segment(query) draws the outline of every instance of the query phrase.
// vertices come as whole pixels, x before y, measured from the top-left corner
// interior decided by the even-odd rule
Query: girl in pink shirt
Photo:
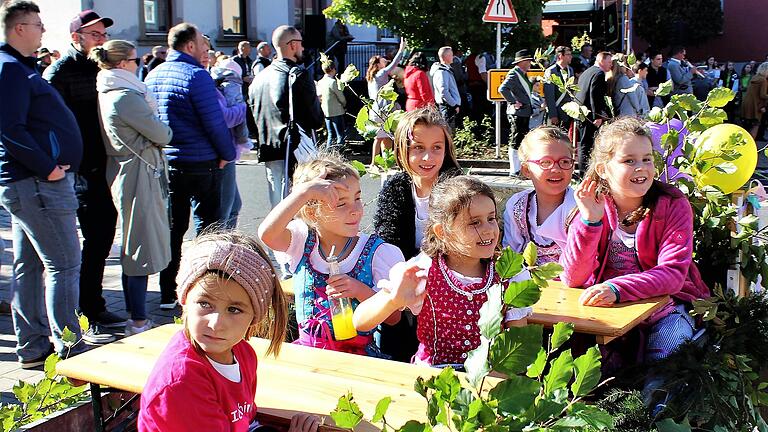
[[[596,139],[590,165],[584,180],[575,192],[578,213],[570,224],[567,241],[561,260],[564,270],[561,278],[571,287],[587,287],[579,299],[584,305],[609,306],[617,302],[638,300],[664,295],[671,296],[669,303],[645,322],[649,327],[644,357],[647,362],[662,359],[695,334],[694,322],[687,312],[693,300],[709,296],[709,290],[704,283],[692,258],[693,246],[693,213],[688,199],[675,187],[654,180],[655,172],[650,132],[638,119],[626,117],[602,127]]]
[[[249,432],[257,429],[255,400],[257,377],[257,356],[247,340],[258,333],[269,337],[271,341],[267,354],[277,355],[285,337],[287,321],[287,303],[269,259],[255,239],[235,231],[202,235],[183,255],[177,279],[177,294],[183,309],[184,329],[174,336],[155,364],[142,394],[137,428],[142,432],[178,432],[196,430],[211,432]],[[298,413],[291,422],[291,432],[308,432],[317,430],[319,418]]]
[[[488,300],[487,292],[492,285],[500,282],[494,267],[500,231],[497,219],[495,198],[492,190],[482,182],[469,176],[459,176],[444,181],[435,186],[430,197],[429,218],[422,246],[422,253],[403,266],[393,269],[389,279],[380,284],[382,291],[360,304],[354,314],[354,324],[359,331],[373,328],[395,311],[405,306],[418,316],[417,333],[419,348],[413,359],[415,363],[437,366],[449,365],[461,369],[470,351],[480,345],[480,331],[478,324],[480,307]],[[530,308],[507,310],[506,322],[522,324],[530,313]],[[408,285],[413,285],[415,279],[426,280],[425,288],[408,290]]]

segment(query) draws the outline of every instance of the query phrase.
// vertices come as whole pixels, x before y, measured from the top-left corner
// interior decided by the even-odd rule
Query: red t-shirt
[[[233,346],[233,353],[240,367],[241,378],[239,383],[232,382],[216,371],[205,356],[197,353],[182,331],[174,335],[156,363],[141,396],[141,407],[138,420],[138,429],[142,432],[180,432],[184,431],[229,432],[246,432],[256,413],[255,403],[257,358],[253,348],[244,340]]]

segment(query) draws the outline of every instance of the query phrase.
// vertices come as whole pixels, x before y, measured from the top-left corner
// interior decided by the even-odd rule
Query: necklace
[[[493,282],[493,276],[494,267],[493,262],[489,263],[488,269],[486,272],[486,282],[484,286],[475,290],[465,290],[455,284],[448,272],[449,270],[443,256],[440,254],[438,261],[438,265],[442,275],[451,289],[461,295],[466,296],[469,301],[473,300],[474,295],[485,293],[489,289]]]
[[[335,255],[335,258],[339,258],[344,257],[347,251],[351,245],[355,237],[351,237],[347,239],[347,241],[342,249],[339,253]],[[329,259],[323,250],[318,238],[318,251],[322,259],[326,261]]]

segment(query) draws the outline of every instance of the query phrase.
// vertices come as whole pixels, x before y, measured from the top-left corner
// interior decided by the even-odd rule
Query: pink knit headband
[[[254,320],[259,320],[265,316],[271,302],[272,293],[275,288],[274,277],[270,265],[257,252],[245,247],[227,242],[211,240],[200,243],[189,249],[183,254],[177,278],[177,293],[179,301],[182,305],[186,304],[186,298],[187,294],[196,281],[208,271],[217,270],[225,273],[244,288],[248,294],[256,315]]]

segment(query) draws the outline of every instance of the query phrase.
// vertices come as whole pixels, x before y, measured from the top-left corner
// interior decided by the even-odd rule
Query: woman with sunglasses
[[[561,251],[567,242],[566,225],[567,218],[576,205],[573,192],[570,186],[574,165],[574,150],[565,132],[557,126],[542,126],[530,131],[524,138],[518,151],[521,163],[521,174],[532,181],[534,189],[520,192],[512,196],[506,203],[504,215],[504,227],[503,246],[509,246],[515,251],[521,253],[530,241],[538,247],[537,266],[549,262],[559,262]]]
[[[123,274],[122,278],[126,307],[131,316],[126,325],[125,335],[136,334],[151,328],[145,305],[148,276],[164,269],[170,261],[170,232],[168,212],[168,180],[167,163],[162,147],[170,142],[172,135],[171,128],[159,120],[155,99],[136,75],[140,62],[134,45],[127,41],[113,40],[92,49],[89,56],[101,69],[97,76],[97,87],[100,117],[107,140],[105,144],[107,156],[107,179],[111,186],[113,200],[119,214],[122,237],[121,260]]]

